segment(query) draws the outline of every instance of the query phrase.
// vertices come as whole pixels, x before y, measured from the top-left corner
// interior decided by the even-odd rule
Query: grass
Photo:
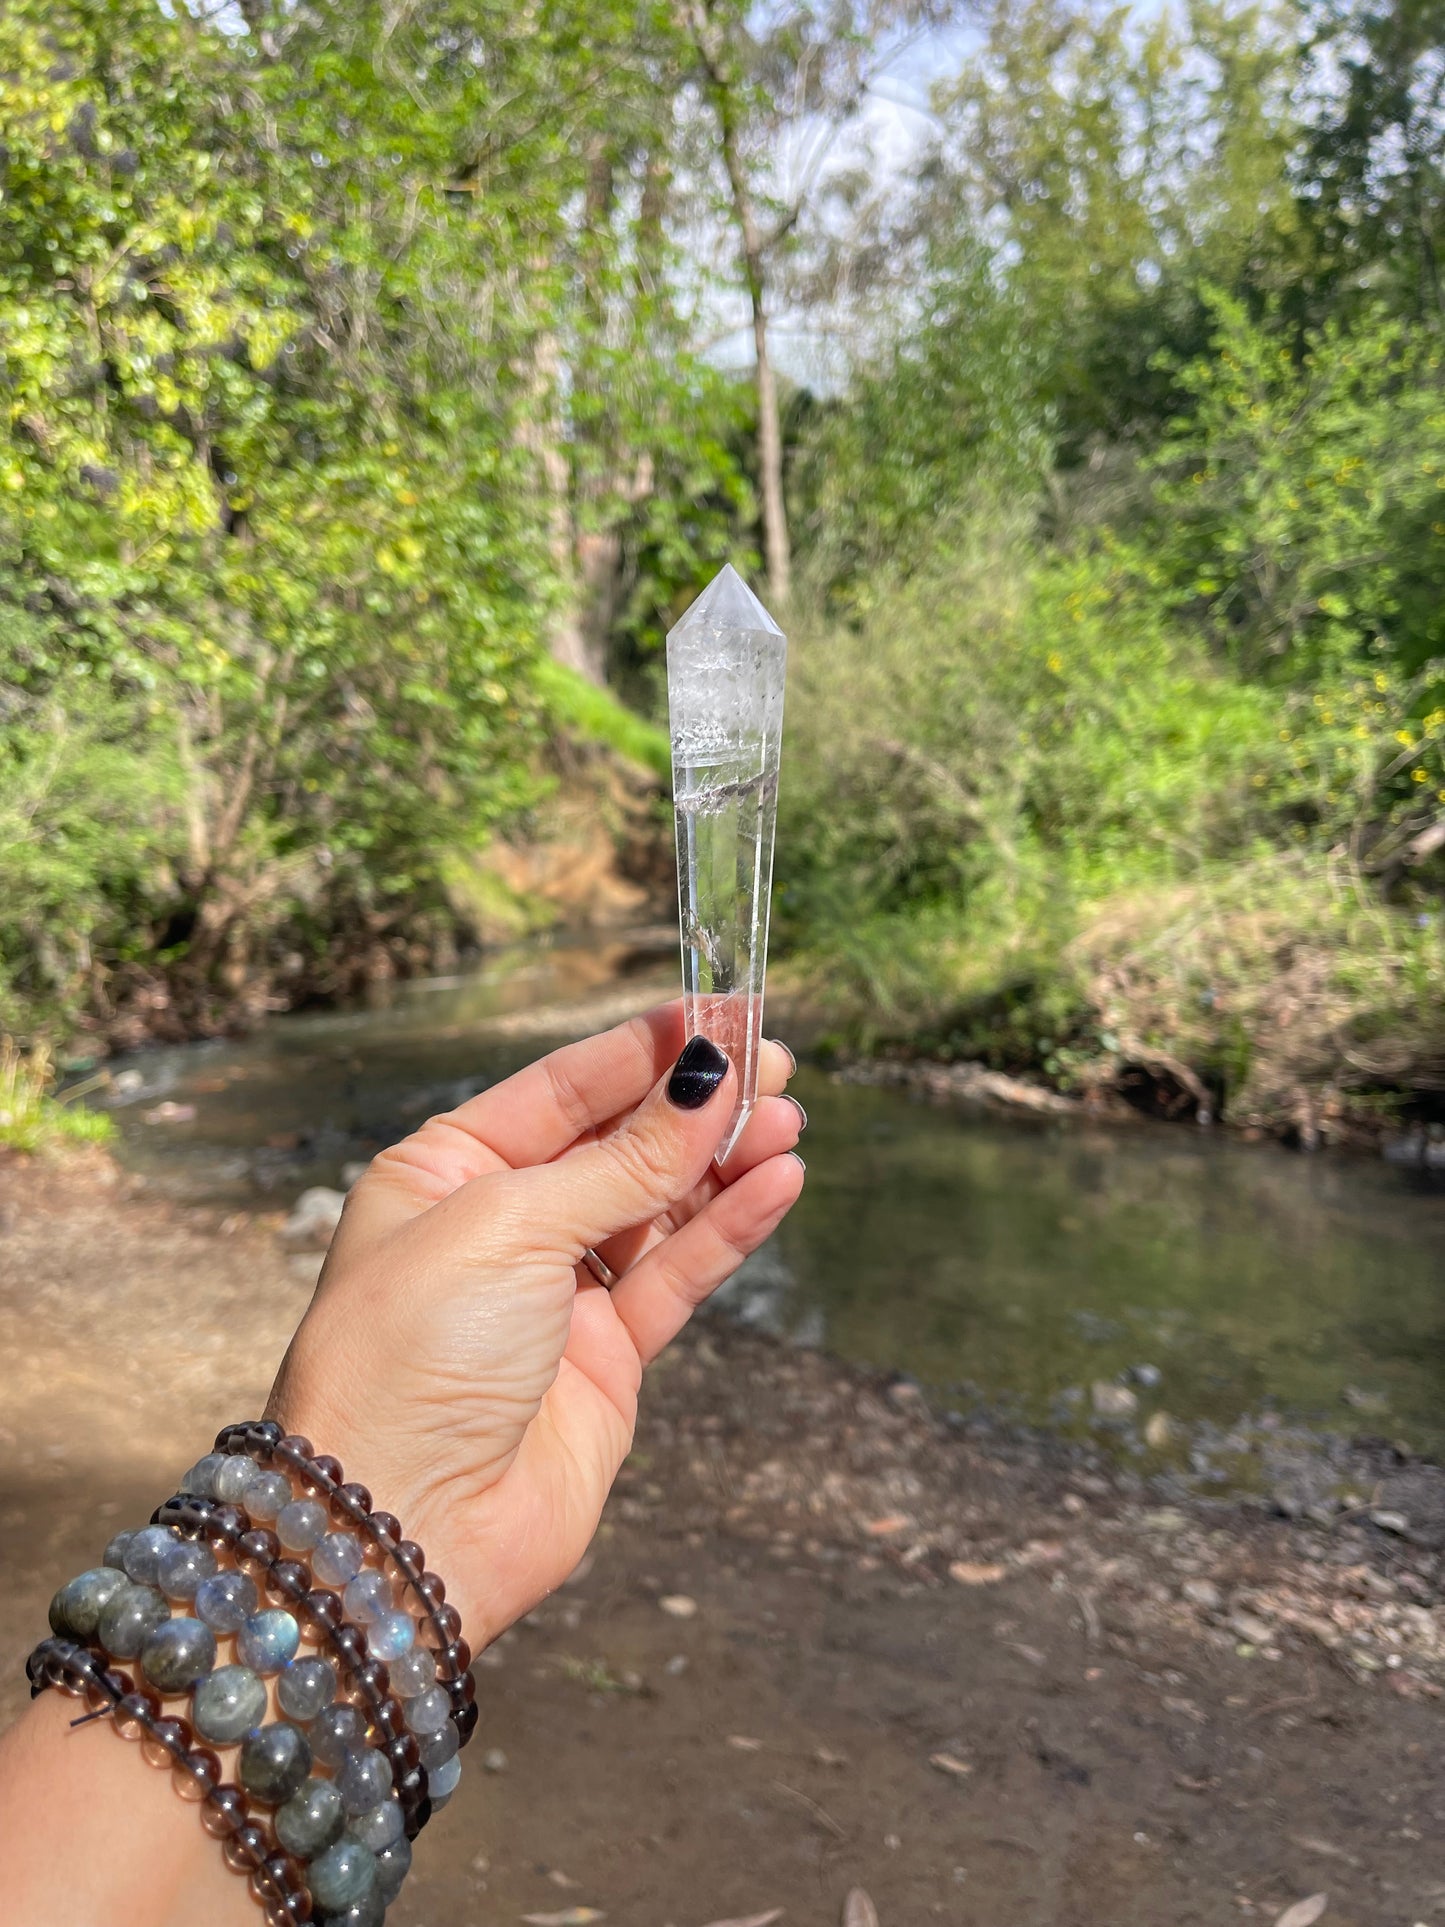
[[[0,1147],[28,1154],[56,1150],[68,1145],[105,1143],[111,1135],[114,1127],[109,1117],[53,1095],[54,1071],[48,1048],[43,1043],[24,1053],[11,1037],[0,1037]]]
[[[627,709],[616,697],[550,657],[535,664],[535,685],[555,718],[585,738],[603,744],[646,769],[667,784],[671,779],[670,745],[667,732]]]

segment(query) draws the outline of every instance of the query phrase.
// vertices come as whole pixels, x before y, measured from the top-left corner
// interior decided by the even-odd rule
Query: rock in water
[[[344,1192],[324,1187],[312,1187],[303,1192],[282,1228],[281,1237],[296,1248],[323,1249],[328,1247],[338,1225],[346,1200]]]

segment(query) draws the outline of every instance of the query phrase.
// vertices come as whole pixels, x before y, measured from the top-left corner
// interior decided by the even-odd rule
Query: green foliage
[[[54,1079],[49,1057],[43,1046],[23,1054],[9,1036],[0,1036],[0,1148],[27,1154],[56,1150],[67,1145],[105,1143],[114,1129],[108,1115],[87,1110],[78,1103],[58,1101],[51,1093]]]
[[[671,782],[671,754],[668,733],[625,707],[607,692],[564,665],[547,659],[537,664],[533,680],[551,715],[587,740],[603,744],[654,774],[663,783]]]

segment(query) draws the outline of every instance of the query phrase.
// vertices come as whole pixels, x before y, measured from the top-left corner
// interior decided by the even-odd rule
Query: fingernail
[[[797,1151],[794,1150],[787,1154],[791,1156],[799,1163],[805,1173],[807,1168],[805,1161]]]
[[[789,1061],[789,1077],[795,1074],[798,1068],[796,1056],[788,1045],[781,1040],[771,1040],[776,1046],[784,1051]]]
[[[675,1065],[668,1082],[666,1094],[672,1104],[686,1110],[700,1109],[711,1099],[724,1079],[729,1061],[725,1053],[707,1038],[698,1035],[687,1043]]]
[[[798,1099],[790,1094],[784,1093],[785,1100],[793,1106],[799,1115],[799,1131],[806,1130],[808,1123],[808,1116],[804,1107]]]

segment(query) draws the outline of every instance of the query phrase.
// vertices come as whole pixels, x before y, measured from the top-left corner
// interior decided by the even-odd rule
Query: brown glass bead
[[[184,1758],[194,1743],[194,1733],[188,1721],[177,1717],[165,1717],[151,1723],[149,1735],[142,1743],[143,1756],[154,1766],[168,1766],[177,1760]]]
[[[265,1528],[252,1528],[242,1533],[236,1545],[237,1562],[241,1570],[258,1582],[263,1582],[280,1555],[280,1543],[275,1533]]]
[[[256,1825],[248,1822],[240,1827],[225,1840],[222,1850],[227,1864],[233,1871],[249,1873],[264,1864],[269,1852],[269,1844],[266,1834]]]
[[[303,1473],[310,1463],[314,1455],[314,1449],[310,1441],[302,1435],[284,1435],[273,1447],[273,1456],[299,1473]]]
[[[220,1783],[222,1770],[220,1758],[206,1747],[193,1747],[182,1757],[176,1760],[172,1772],[173,1783],[180,1796],[189,1801],[201,1801]]]
[[[331,1629],[328,1642],[331,1650],[342,1666],[350,1672],[365,1662],[367,1655],[366,1635],[364,1629],[349,1622],[345,1621]]]
[[[325,1589],[311,1589],[299,1603],[300,1615],[311,1630],[320,1633],[329,1633],[341,1625],[345,1618],[341,1598],[335,1593]]]
[[[419,1749],[416,1736],[404,1730],[400,1735],[386,1741],[380,1750],[391,1763],[395,1780],[399,1783],[404,1776],[419,1765]]]
[[[248,1518],[239,1508],[229,1505],[212,1505],[205,1536],[214,1550],[224,1549],[236,1552],[241,1542],[247,1535]]]
[[[445,1603],[423,1618],[418,1629],[421,1643],[434,1651],[444,1650],[459,1638],[461,1630],[460,1616],[453,1605]]]
[[[206,1832],[216,1838],[227,1838],[246,1824],[249,1809],[243,1790],[235,1783],[222,1783],[212,1788],[206,1795],[201,1808],[201,1821]]]
[[[392,1515],[384,1511],[373,1511],[369,1517],[366,1530],[371,1542],[389,1553],[395,1549],[402,1539],[402,1531],[399,1521]]]
[[[432,1803],[429,1797],[423,1797],[414,1810],[413,1820],[418,1834],[428,1823],[432,1815]]]
[[[361,1522],[371,1515],[372,1496],[368,1488],[358,1482],[350,1482],[340,1486],[332,1501],[332,1510],[355,1522]]]
[[[454,1714],[475,1703],[476,1693],[475,1679],[470,1671],[464,1671],[455,1678],[440,1682],[448,1695]]]
[[[227,1425],[218,1433],[214,1442],[213,1449],[216,1453],[228,1454],[231,1450],[233,1437],[247,1428],[239,1425]]]
[[[355,1689],[372,1704],[380,1704],[387,1696],[390,1690],[390,1676],[385,1662],[369,1657],[364,1662],[351,1669],[350,1678]]]
[[[282,1428],[276,1421],[263,1419],[246,1425],[243,1429],[245,1449],[264,1464],[269,1463],[274,1454],[275,1448],[283,1436]]]
[[[404,1809],[413,1809],[425,1795],[425,1775],[418,1763],[397,1773],[394,1766],[394,1784],[399,1799]]]
[[[282,1898],[266,1903],[264,1917],[267,1927],[302,1927],[313,1918],[313,1905],[310,1895],[304,1886]]]
[[[406,1731],[404,1710],[399,1700],[387,1696],[374,1707],[369,1724],[368,1740],[375,1744],[382,1744],[398,1737]]]
[[[160,1716],[160,1704],[158,1699],[147,1690],[128,1692],[117,1705],[115,1718],[117,1731],[129,1739],[137,1739],[149,1731]]]
[[[446,1601],[446,1586],[440,1575],[424,1570],[415,1581],[409,1582],[406,1588],[406,1603],[409,1609],[435,1610]]]
[[[283,1559],[278,1561],[270,1570],[265,1582],[267,1590],[279,1598],[284,1598],[294,1603],[302,1601],[311,1589],[311,1576],[306,1566],[298,1560]]]
[[[403,1538],[398,1544],[393,1555],[394,1564],[403,1579],[414,1585],[420,1579],[426,1568],[425,1553],[419,1544]]]
[[[445,1684],[449,1684],[467,1672],[472,1660],[471,1648],[465,1638],[459,1638],[436,1653],[436,1662],[439,1679]]]
[[[302,1884],[297,1864],[283,1853],[273,1853],[258,1867],[252,1871],[249,1884],[253,1896],[261,1902],[278,1901],[300,1888]]]
[[[324,1490],[328,1494],[342,1485],[345,1475],[340,1462],[333,1456],[326,1454],[312,1455],[309,1482],[315,1489]]]
[[[479,1720],[479,1709],[474,1702],[467,1704],[462,1710],[454,1714],[453,1721],[458,1733],[460,1746],[465,1747],[471,1739]],[[467,1674],[466,1678],[470,1680],[471,1676]]]

